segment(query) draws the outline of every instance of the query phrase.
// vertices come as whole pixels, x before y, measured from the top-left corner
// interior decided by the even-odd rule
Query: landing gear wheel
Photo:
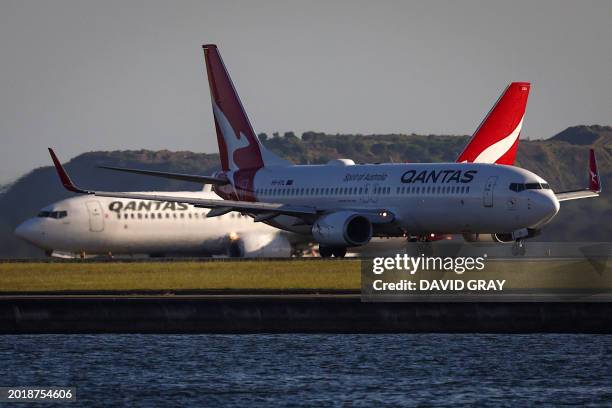
[[[319,254],[321,258],[328,258],[332,256],[333,254],[332,250],[333,251],[331,247],[321,246],[319,246]]]
[[[515,256],[524,256],[526,252],[526,248],[523,240],[516,240],[512,247],[512,254]]]
[[[347,248],[343,247],[336,247],[331,249],[334,257],[338,258],[342,258],[345,257],[347,250]]]

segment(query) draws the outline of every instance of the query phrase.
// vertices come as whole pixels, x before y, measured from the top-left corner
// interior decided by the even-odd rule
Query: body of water
[[[455,406],[465,405],[516,406],[543,404],[612,405],[612,335],[455,335],[423,334],[419,335],[34,335],[0,336],[0,386],[68,386],[77,388],[78,405],[185,406],[390,406],[413,405]]]

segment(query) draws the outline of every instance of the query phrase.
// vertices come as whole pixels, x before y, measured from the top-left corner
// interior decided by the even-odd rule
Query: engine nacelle
[[[316,220],[312,228],[312,233],[317,243],[329,246],[338,246],[342,247],[353,246],[360,246],[368,243],[372,237],[373,230],[370,220],[366,217],[357,213],[349,211],[340,211],[325,215]]]
[[[238,239],[232,240],[229,243],[227,252],[229,257],[252,258],[284,258],[291,257],[293,248],[286,236],[280,233],[260,234],[262,233],[251,233],[241,235]]]

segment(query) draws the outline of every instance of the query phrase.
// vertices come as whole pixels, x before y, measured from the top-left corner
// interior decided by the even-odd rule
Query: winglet
[[[65,170],[62,165],[52,148],[48,148],[50,154],[55,167],[63,186],[69,191],[77,193],[90,194],[90,192],[85,190],[80,189],[74,185],[69,176]]]
[[[589,164],[589,190],[599,193],[601,192],[601,184],[598,171],[596,159],[594,149],[590,149]]]

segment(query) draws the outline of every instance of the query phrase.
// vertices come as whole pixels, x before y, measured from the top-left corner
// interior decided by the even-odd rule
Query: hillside
[[[612,127],[608,126],[601,126],[597,125],[587,126],[578,126],[567,128],[567,129],[552,137],[551,140],[567,142],[571,144],[580,145],[607,146],[612,145]]]
[[[559,214],[538,239],[545,240],[609,241],[612,237],[612,194],[606,188],[607,180],[612,180],[612,128],[603,126],[578,126],[567,129],[550,139],[541,141],[522,141],[519,147],[518,165],[540,174],[558,191],[585,187],[587,182],[587,150],[591,145],[596,148],[604,190],[603,198],[563,203]],[[359,163],[453,161],[468,140],[468,136],[404,135],[399,134],[379,135],[353,135],[343,134],[331,135],[313,132],[305,132],[301,138],[289,132],[282,135],[259,135],[262,140],[271,150],[296,163],[324,163],[333,158],[351,158]],[[145,168],[155,170],[202,174],[210,174],[219,167],[217,154],[141,150],[135,151],[93,152],[80,155],[69,162],[66,167],[77,183],[95,189],[125,191],[199,189],[198,185],[148,177],[120,174],[99,169],[95,166],[102,165]],[[41,207],[71,195],[62,188],[52,167],[43,167],[33,171],[11,184],[6,192],[0,195],[0,234],[3,244],[0,250],[0,257],[42,256],[42,252],[15,238],[12,231],[20,222],[36,214]]]

